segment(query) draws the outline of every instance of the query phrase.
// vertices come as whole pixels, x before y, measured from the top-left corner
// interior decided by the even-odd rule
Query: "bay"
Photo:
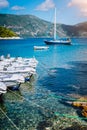
[[[44,40],[46,39],[42,38],[31,38],[29,39],[22,39],[16,40],[18,39],[12,40],[0,40],[0,55],[4,55],[5,57],[8,53],[9,54],[13,57],[18,57],[18,56],[22,57],[27,58],[35,57],[38,61],[39,62],[36,69],[37,69],[37,73],[32,80],[31,83],[28,83],[21,85],[20,90],[18,91],[13,92],[9,91],[4,95],[3,101],[0,105],[0,107],[6,114],[11,120],[12,122],[9,121],[4,114],[0,111],[1,116],[0,117],[0,129],[9,130],[13,129],[34,130],[44,130],[44,129],[49,127],[49,129],[54,128],[52,127],[57,127],[56,130],[61,130],[67,128],[75,123],[82,125],[86,125],[87,122],[86,122],[84,118],[83,119],[77,110],[77,109],[73,108],[72,105],[67,104],[68,101],[72,101],[76,99],[76,97],[83,96],[87,96],[87,43],[87,39],[85,38],[73,38],[72,41],[72,45],[70,46],[61,45],[49,46],[49,49],[45,50],[34,50],[33,46],[45,46]],[[16,127],[13,125],[15,123]],[[72,116],[72,118],[68,117]]]

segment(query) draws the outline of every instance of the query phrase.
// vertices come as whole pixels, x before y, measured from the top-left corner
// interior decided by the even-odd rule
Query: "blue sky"
[[[58,8],[57,9],[57,23],[60,23],[72,25],[75,24],[87,21],[87,0],[0,0],[0,13],[13,14],[29,14],[34,15],[42,19],[52,22],[53,20],[54,7]]]

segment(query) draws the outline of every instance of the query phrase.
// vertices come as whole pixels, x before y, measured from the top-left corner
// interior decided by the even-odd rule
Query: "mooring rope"
[[[52,94],[48,95],[54,98],[67,100],[72,101],[77,101],[77,99],[75,98],[62,96],[60,94],[60,96]]]
[[[66,117],[67,118],[78,119],[83,120],[81,119],[87,120],[87,118],[85,117],[80,117],[72,115],[60,113],[58,112],[50,112],[50,110],[46,109],[43,107],[39,105],[34,102],[32,104],[32,101],[29,101],[29,100],[25,98],[20,95],[17,94],[10,90],[8,91],[10,91],[17,96],[21,97],[28,102],[30,102],[28,103],[36,106],[47,112],[49,111],[51,114],[54,114],[54,116]]]
[[[87,120],[87,118],[85,117],[80,117],[72,115],[66,114],[62,114],[58,112],[53,113],[57,116],[65,117],[69,118],[78,119],[82,119]]]
[[[16,129],[16,130],[20,130],[19,129],[14,123],[7,115],[4,111],[0,108],[1,111],[9,121]]]
[[[39,65],[43,68],[44,68],[45,71],[49,70],[48,69],[48,67],[46,67],[46,64],[40,62]]]
[[[8,90],[17,96],[21,97],[22,98],[26,101],[30,103],[28,104],[31,104],[43,109],[45,109],[43,107],[39,105],[34,102],[32,104],[32,101],[29,101],[27,98],[23,97],[22,96],[17,94],[12,91],[13,90],[8,89]]]
[[[87,118],[85,117],[80,117],[72,115],[60,113],[58,112],[52,112],[46,108],[46,109],[42,106],[41,106],[38,104],[34,102],[30,101],[28,101],[30,100],[26,98],[21,96],[22,95],[19,95],[15,93],[9,89],[9,91],[17,96],[18,96],[22,98],[30,104],[34,105],[39,108],[40,108],[46,112],[50,112],[50,114],[54,114],[56,116],[64,117],[68,118],[77,119],[82,119],[87,120]],[[52,94],[50,94],[47,96],[55,98],[68,100],[75,101],[80,101],[78,98],[78,100],[74,98],[67,97],[59,96]],[[7,117],[7,118],[16,129],[19,130],[19,129],[14,123],[6,114],[0,107],[1,112]],[[48,67],[45,67],[47,66],[41,63],[40,65],[41,65],[48,74],[49,75],[51,74],[49,73],[50,71],[49,72]],[[86,100],[85,99],[85,101],[86,101]]]
[[[84,99],[79,99],[70,97],[60,96],[52,94],[48,95],[54,98],[63,99],[69,101],[70,101],[83,102],[87,102],[87,98],[86,100]]]
[[[48,69],[51,69],[45,66],[47,65],[41,62],[40,63],[39,65],[43,68],[45,72],[47,72],[48,75],[52,77],[56,77],[50,73],[52,71]],[[41,76],[37,77],[39,78],[40,77],[41,79]],[[43,71],[43,70],[42,69],[42,71]]]
[[[75,98],[69,97],[65,97],[64,95],[64,97],[51,94],[50,95],[50,96],[61,99],[69,100],[73,101],[86,102],[87,102],[87,98],[85,101],[85,99],[83,100]],[[47,65],[42,62],[40,62],[40,64],[48,74],[49,75],[53,77],[55,77],[49,73],[52,71],[48,70],[49,68],[45,66]],[[39,77],[38,76],[38,78],[39,78]]]

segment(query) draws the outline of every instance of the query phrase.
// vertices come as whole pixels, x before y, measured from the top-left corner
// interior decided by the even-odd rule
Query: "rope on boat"
[[[7,115],[4,111],[0,108],[1,111],[9,121],[10,123],[11,121],[11,124],[17,129],[15,130],[19,130],[19,129],[14,123]]]
[[[27,99],[17,94],[10,90],[8,91],[10,91],[17,96],[21,97],[25,100],[30,104],[31,102],[31,104],[36,106],[42,109],[43,110],[48,112],[48,111],[52,114],[54,114],[54,116],[66,117],[67,118],[78,119],[83,120],[81,119],[87,120],[87,118],[85,117],[80,117],[67,114],[65,114],[57,112],[51,112],[46,108],[43,107],[39,105],[34,102],[33,103]]]

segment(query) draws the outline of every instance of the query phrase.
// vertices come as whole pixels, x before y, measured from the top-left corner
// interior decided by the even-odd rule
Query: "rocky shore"
[[[0,37],[0,39],[22,39],[19,37]]]

